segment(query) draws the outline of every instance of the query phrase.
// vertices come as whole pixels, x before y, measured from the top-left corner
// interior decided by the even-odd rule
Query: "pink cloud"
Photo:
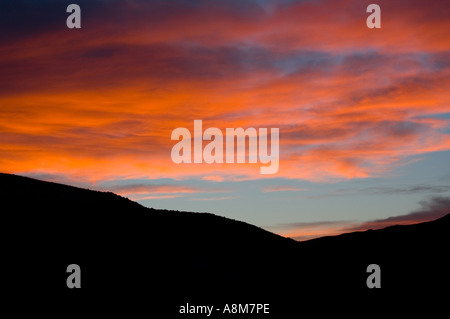
[[[374,220],[366,222],[350,221],[328,221],[306,222],[296,222],[277,225],[273,227],[267,227],[286,237],[289,237],[299,241],[312,239],[327,236],[333,236],[345,233],[359,231],[365,231],[369,229],[380,229],[395,225],[407,225],[420,223],[438,219],[446,215],[450,214],[450,198],[446,197],[434,197],[429,200],[421,202],[421,208],[408,214],[390,217],[389,218]]]

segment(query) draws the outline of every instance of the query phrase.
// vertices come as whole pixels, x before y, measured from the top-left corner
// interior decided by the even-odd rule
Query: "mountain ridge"
[[[394,224],[381,228],[347,232],[341,234],[319,237],[300,241],[271,232],[261,227],[242,221],[218,215],[208,212],[193,212],[164,209],[157,209],[144,206],[128,198],[110,191],[102,191],[69,185],[61,183],[41,180],[30,177],[12,174],[0,173],[0,186],[5,185],[5,178],[9,179],[7,182],[13,181],[17,182],[20,180],[35,183],[49,185],[56,189],[59,188],[64,188],[68,190],[80,192],[92,192],[103,195],[105,199],[109,200],[113,199],[126,201],[132,205],[137,205],[142,208],[147,209],[153,212],[157,211],[167,213],[201,214],[201,215],[206,216],[212,215],[212,216],[240,223],[257,228],[265,232],[297,242],[306,242],[318,240],[322,240],[325,238],[335,238],[343,236],[347,236],[350,234],[363,233],[388,229],[392,227],[398,227],[409,226],[431,222],[442,219],[450,219],[450,213],[434,220],[405,225],[399,224]],[[24,194],[16,193],[16,196],[25,196],[36,195],[35,190],[31,193]],[[8,188],[0,188],[3,194],[11,195]],[[27,183],[21,183],[21,190]],[[73,195],[70,196],[72,199]]]
[[[153,212],[172,214],[188,214],[192,216],[194,214],[209,218],[213,216],[215,218],[234,222],[244,224],[250,227],[254,227],[263,232],[268,233],[294,241],[294,240],[268,231],[258,226],[242,221],[222,216],[207,212],[193,212],[164,209],[158,209],[144,206],[128,198],[110,191],[102,191],[79,187],[55,182],[45,181],[29,177],[11,174],[0,173],[0,190],[3,196],[16,199],[23,197],[31,198],[33,200],[47,200],[46,196],[42,196],[42,194],[48,194],[58,189],[57,201],[73,200],[74,194],[83,195],[92,195],[92,193],[98,196],[96,200],[102,199],[106,202],[111,200],[118,201],[122,201],[139,209],[145,209]],[[19,186],[11,189],[11,184]],[[46,186],[42,187],[35,189],[39,186]],[[33,191],[27,191],[29,189]],[[66,195],[66,197],[60,195]]]
[[[322,300],[343,302],[349,297],[360,302],[380,301],[401,295],[408,299],[418,295],[437,296],[441,286],[449,283],[447,254],[449,238],[449,215],[437,220],[419,224],[398,226],[319,238],[300,242],[274,234],[253,225],[208,213],[194,213],[151,209],[113,193],[95,191],[7,174],[0,174],[0,199],[2,223],[8,226],[3,234],[6,238],[4,265],[6,265],[10,289],[18,294],[25,292],[34,296],[36,302],[51,299],[69,307],[71,302],[92,306],[92,302],[101,291],[103,306],[114,299],[118,304],[138,303],[142,308],[149,301],[159,309],[170,309],[169,318],[177,317],[176,307],[188,301],[219,303],[228,302],[258,302],[266,300],[272,305],[273,318],[283,318],[285,314],[299,313],[296,304],[299,299],[303,301],[303,307],[312,307]],[[68,289],[65,283],[67,277],[66,268],[73,263],[80,265],[83,275],[83,288],[76,291]],[[370,289],[366,286],[367,266],[376,263],[382,269],[382,289]],[[39,274],[30,285],[29,268]],[[297,287],[294,293],[285,287]]]

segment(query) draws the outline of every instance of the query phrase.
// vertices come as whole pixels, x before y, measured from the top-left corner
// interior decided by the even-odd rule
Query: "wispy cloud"
[[[391,217],[367,222],[357,226],[349,227],[348,231],[358,231],[370,229],[376,229],[383,228],[388,226],[397,224],[402,225],[411,224],[428,221],[432,220],[437,219],[450,213],[450,197],[434,197],[429,200],[420,202],[422,208],[418,210],[405,215]]]
[[[177,193],[175,194],[196,193],[213,193],[230,192],[230,189],[223,188],[219,188],[201,187],[186,185],[160,184],[153,184],[140,183],[136,184],[124,184],[114,186],[108,188],[108,190],[122,195],[137,194],[169,194]]]
[[[326,236],[331,236],[340,234],[345,232],[350,226],[356,223],[352,221],[318,221],[316,222],[299,222],[285,223],[277,225],[272,227],[268,227],[269,229],[286,237],[289,237],[300,241]]]
[[[147,196],[140,196],[142,197],[137,196],[133,196],[129,199],[136,201],[147,200],[155,200],[170,199],[182,197],[182,195],[151,195]]]
[[[201,198],[190,198],[190,200],[197,201],[215,201],[230,200],[235,199],[240,197],[238,196],[227,196],[225,197],[219,197]]]
[[[322,198],[338,196],[366,195],[390,195],[395,196],[399,195],[420,194],[440,194],[450,192],[450,185],[446,185],[438,184],[435,185],[431,184],[415,184],[413,185],[406,185],[390,186],[388,185],[371,187],[351,188],[343,188],[337,189],[329,193],[325,193],[316,195],[300,195],[300,198]]]
[[[364,231],[370,229],[379,229],[394,225],[408,225],[437,219],[450,213],[450,197],[432,197],[431,199],[420,202],[421,208],[408,214],[364,222],[352,221],[348,220],[338,221],[297,222],[285,223],[277,225],[268,228],[283,235],[301,241],[326,236],[331,236],[349,232],[360,231]]]
[[[406,7],[402,1],[380,1],[383,10],[398,19],[383,19],[383,29],[373,32],[364,26],[365,4],[360,1],[326,0],[317,5],[310,1],[283,1],[275,3],[266,1],[119,1],[112,3],[101,1],[78,1],[84,11],[82,32],[67,30],[61,17],[65,10],[63,3],[57,0],[46,1],[30,9],[30,1],[18,0],[11,3],[0,2],[0,38],[4,39],[0,64],[0,135],[0,166],[4,172],[64,174],[94,182],[121,175],[160,178],[192,177],[217,181],[261,178],[258,165],[176,165],[170,161],[171,131],[179,126],[192,129],[193,119],[204,119],[204,127],[280,127],[280,168],[277,177],[324,181],[380,176],[405,163],[412,157],[433,152],[450,150],[449,120],[436,115],[449,113],[450,78],[448,1],[437,0],[431,5],[419,0],[409,1]]]
[[[262,190],[264,192],[293,192],[305,191],[309,190],[305,188],[301,188],[286,186],[270,186],[266,187],[263,187]]]

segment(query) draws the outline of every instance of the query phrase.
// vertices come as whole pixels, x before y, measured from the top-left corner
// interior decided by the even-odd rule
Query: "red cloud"
[[[379,176],[406,162],[409,156],[450,149],[449,120],[438,116],[450,112],[450,62],[445,53],[450,50],[450,21],[445,13],[449,3],[445,1],[379,1],[382,11],[382,29],[370,30],[365,25],[367,2],[353,1],[296,2],[263,7],[256,4],[240,5],[206,1],[189,4],[184,1],[168,7],[167,2],[140,2],[140,7],[123,0],[115,6],[90,4],[92,12],[100,12],[95,21],[87,15],[80,33],[52,27],[55,22],[49,16],[49,26],[37,28],[32,37],[23,27],[2,46],[0,86],[0,166],[3,171],[17,173],[46,172],[96,180],[118,176],[141,176],[182,178],[188,176],[217,180],[261,178],[257,165],[175,165],[170,161],[171,131],[178,127],[190,127],[195,119],[202,119],[206,127],[280,127],[280,177],[319,180]]]

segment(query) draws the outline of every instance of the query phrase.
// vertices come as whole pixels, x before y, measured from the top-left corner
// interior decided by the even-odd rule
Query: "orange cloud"
[[[193,120],[202,119],[205,127],[255,127],[280,128],[280,167],[277,177],[327,181],[336,179],[361,178],[385,174],[413,156],[450,149],[449,120],[441,115],[450,113],[450,61],[448,57],[450,22],[444,13],[448,3],[440,0],[427,5],[422,2],[382,1],[382,30],[370,30],[365,27],[365,1],[324,1],[321,5],[311,2],[282,2],[270,5],[201,2],[195,5],[182,2],[170,7],[162,3],[141,3],[137,8],[126,1],[116,7],[91,4],[93,12],[103,12],[101,23],[86,18],[83,29],[76,33],[54,28],[50,17],[48,27],[39,27],[33,36],[25,32],[9,37],[2,48],[0,87],[0,167],[3,172],[63,174],[94,181],[118,177],[125,178],[140,177],[181,179],[191,177],[219,181],[274,177],[259,175],[260,164],[176,165],[170,159],[172,129],[179,127],[192,128]]]
[[[231,190],[223,188],[203,188],[186,185],[155,184],[139,183],[141,184],[121,184],[111,188],[106,189],[108,190],[124,196],[131,194],[135,195],[144,194],[175,194],[198,193],[213,193],[230,192]]]
[[[133,196],[129,199],[136,201],[147,200],[153,200],[170,199],[182,197],[182,195],[149,195],[147,196]]]

